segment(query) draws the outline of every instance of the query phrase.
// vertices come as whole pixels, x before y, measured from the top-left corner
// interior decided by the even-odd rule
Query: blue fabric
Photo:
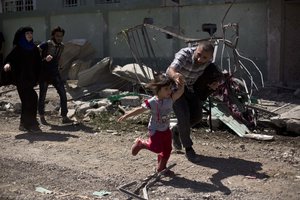
[[[32,50],[34,48],[35,44],[33,42],[33,40],[32,40],[28,42],[25,36],[25,32],[23,35],[21,35],[18,43],[21,47],[27,50]]]

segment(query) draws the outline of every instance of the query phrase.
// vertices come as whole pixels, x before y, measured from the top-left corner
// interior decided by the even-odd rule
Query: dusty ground
[[[90,199],[101,198],[92,194],[96,191],[112,192],[101,199],[125,199],[129,197],[118,190],[118,187],[136,180],[138,183],[152,173],[156,165],[156,157],[152,152],[142,151],[135,157],[130,155],[130,148],[135,138],[141,136],[145,136],[146,125],[131,122],[120,125],[115,123],[113,116],[107,126],[102,123],[102,128],[98,129],[91,123],[83,123],[77,126],[67,125],[61,125],[58,113],[49,113],[47,119],[50,125],[42,127],[43,133],[36,134],[20,132],[18,128],[20,115],[2,111],[0,115],[0,199]],[[275,141],[260,141],[241,138],[227,131],[207,132],[205,128],[194,129],[192,134],[195,149],[201,158],[201,162],[194,164],[187,161],[183,154],[173,153],[170,159],[170,164],[177,163],[173,169],[177,175],[172,178],[163,178],[150,188],[149,193],[150,199],[206,199],[215,200],[224,199],[235,200],[239,199],[248,200],[260,199],[269,200],[300,200],[300,137],[276,135],[274,131],[270,130],[264,134],[274,135]],[[1,100],[18,101],[15,92],[1,94]],[[52,194],[45,194],[35,191],[38,186],[52,191]],[[57,99],[56,94],[48,98]],[[134,190],[135,185],[129,189]]]

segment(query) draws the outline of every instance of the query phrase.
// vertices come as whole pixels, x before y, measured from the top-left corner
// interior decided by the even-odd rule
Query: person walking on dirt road
[[[21,116],[20,121],[19,130],[23,131],[34,132],[40,132],[39,124],[36,117],[37,113],[37,107],[38,97],[36,92],[34,88],[38,83],[40,75],[41,65],[41,59],[39,50],[33,42],[33,31],[32,27],[20,27],[16,32],[14,36],[13,44],[14,46],[11,52],[9,53],[4,62],[4,66],[1,72],[1,78],[3,74],[7,77],[10,77],[5,84],[7,85],[12,84],[16,85],[19,96],[22,104],[21,111]]]
[[[68,110],[67,105],[67,98],[63,80],[62,79],[59,72],[59,61],[64,48],[64,44],[62,42],[65,32],[65,30],[58,26],[53,29],[51,33],[51,39],[47,41],[42,43],[38,46],[42,52],[42,71],[41,80],[39,85],[40,91],[39,95],[38,110],[40,116],[40,120],[42,124],[47,125],[47,121],[45,119],[45,102],[48,86],[51,83],[55,87],[60,98],[61,113],[62,119],[62,123],[72,123],[73,121],[67,117]]]
[[[118,119],[119,122],[124,120],[128,118],[142,113],[147,110],[150,110],[151,116],[148,126],[149,133],[149,137],[146,141],[139,138],[138,137],[132,147],[132,155],[136,156],[141,149],[147,149],[153,152],[158,154],[158,162],[157,173],[165,169],[171,153],[172,149],[172,135],[170,129],[170,114],[172,110],[172,106],[175,101],[182,95],[184,91],[184,87],[178,83],[176,91],[172,91],[173,81],[169,77],[164,74],[159,74],[152,82],[147,85],[147,87],[153,90],[155,95],[152,98],[145,100],[143,104],[139,107],[125,114]],[[174,175],[174,172],[168,170],[167,175]]]

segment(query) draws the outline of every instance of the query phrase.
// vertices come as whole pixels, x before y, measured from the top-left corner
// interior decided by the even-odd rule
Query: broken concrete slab
[[[105,89],[100,91],[98,92],[100,93],[98,93],[101,98],[106,98],[112,95],[116,95],[119,94],[120,91],[117,89]]]
[[[291,132],[298,134],[300,134],[300,106],[296,106],[290,110],[279,115],[271,118],[271,122],[278,127],[284,129],[286,129],[286,131]]]
[[[140,97],[138,96],[127,96],[123,97],[120,99],[121,105],[126,106],[136,107],[140,105],[141,105]]]
[[[298,134],[299,136],[300,132],[300,120],[292,119],[290,119],[286,121],[286,128],[288,132],[292,132]]]
[[[77,82],[78,87],[83,87],[91,85],[99,81],[103,82],[104,80],[108,81],[109,79],[110,83],[113,79],[112,77],[115,76],[109,72],[109,68],[112,62],[111,58],[109,57],[105,57],[100,61],[90,68],[85,70],[78,73],[78,84]]]
[[[78,99],[93,95],[100,95],[99,91],[109,88],[112,89],[122,89],[126,90],[129,86],[129,82],[111,73],[111,69],[110,69],[112,61],[111,57],[106,57],[87,70],[82,71],[78,73],[78,81],[68,81],[68,88],[67,86],[68,91],[72,97],[72,99]],[[97,98],[99,97],[94,97]]]
[[[100,99],[95,102],[97,104],[97,108],[98,107],[104,106],[107,107],[111,105],[111,102],[106,98],[102,98],[104,99]]]
[[[86,111],[86,115],[85,113],[84,117],[90,116],[94,116],[99,115],[104,112],[107,112],[107,110],[105,106],[101,106],[101,107],[94,109],[87,109]]]
[[[92,61],[90,60],[88,61],[77,60],[73,61],[70,68],[68,72],[68,79],[71,80],[77,80],[78,78],[78,73],[82,71],[86,70],[90,68],[91,64]]]
[[[78,106],[80,107],[77,107],[75,112],[76,114],[76,116],[83,117],[88,109],[90,109],[90,103],[86,102],[81,105]]]
[[[92,60],[94,55],[96,51],[93,47],[90,42],[89,42],[85,39],[74,39],[65,43],[64,51],[62,53],[60,63],[60,73],[63,79],[66,80],[68,79],[69,70],[71,66],[73,61],[78,60],[82,60],[86,61],[88,60]]]
[[[127,64],[122,67],[120,66],[114,66],[114,68],[112,70],[112,74],[113,74],[120,77],[121,78],[134,83],[144,84],[149,82],[149,81],[154,79],[154,75],[153,77],[154,72],[152,69],[144,65],[141,67],[139,64],[135,63],[129,63],[131,64]]]

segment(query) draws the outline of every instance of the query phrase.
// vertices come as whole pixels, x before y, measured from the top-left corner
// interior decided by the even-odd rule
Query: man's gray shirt
[[[198,78],[198,77],[202,75],[205,69],[210,63],[208,63],[201,65],[194,65],[193,57],[194,51],[195,51],[197,47],[186,47],[177,52],[173,61],[170,66],[170,67],[175,68],[176,71],[180,73],[184,76],[186,82],[186,86],[187,86],[189,90],[193,91],[192,87]]]

